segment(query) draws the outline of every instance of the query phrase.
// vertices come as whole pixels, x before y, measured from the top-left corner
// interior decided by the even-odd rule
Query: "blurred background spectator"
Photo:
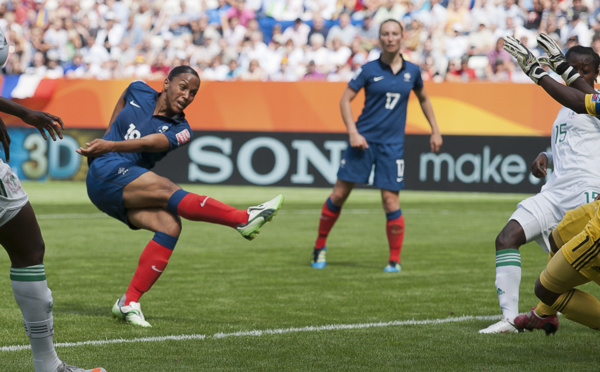
[[[510,81],[527,82],[512,58],[502,48],[502,36],[516,36],[537,54],[536,36],[541,32],[551,35],[564,50],[574,45],[590,46],[600,52],[600,0],[133,0],[0,0],[0,24],[9,39],[11,55],[1,72],[5,74],[26,74],[51,78],[105,79],[163,79],[170,69],[181,63],[193,65],[205,80],[221,80],[296,81],[304,79],[336,81],[348,81],[363,63],[378,58],[380,53],[378,34],[380,23],[389,18],[400,20],[404,28],[403,57],[421,66],[423,79],[432,82]]]

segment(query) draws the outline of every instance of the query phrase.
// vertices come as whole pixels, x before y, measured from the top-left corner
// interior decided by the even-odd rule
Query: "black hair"
[[[592,64],[597,72],[600,68],[600,56],[595,52],[593,48],[589,47],[585,47],[580,45],[576,45],[568,49],[567,53],[566,53],[565,57],[568,61],[571,55],[575,54],[584,56],[588,56],[592,58]]]
[[[384,21],[380,24],[379,33],[380,35],[381,33],[381,29],[383,25],[384,24],[389,22],[393,22],[399,25],[401,32],[402,35],[404,30],[404,29],[401,23],[398,21],[394,19],[391,18]]]
[[[170,72],[168,76],[168,80],[171,81],[177,76],[182,75],[180,74],[190,73],[199,78],[197,71],[190,66],[186,65],[181,65],[173,68]]]

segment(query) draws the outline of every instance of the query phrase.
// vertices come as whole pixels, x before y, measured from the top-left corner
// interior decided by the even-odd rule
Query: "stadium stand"
[[[166,71],[179,64],[189,64],[197,68],[203,80],[252,80],[301,81],[309,71],[311,76],[330,81],[347,80],[362,63],[378,58],[377,32],[380,21],[391,17],[399,20],[405,27],[403,57],[421,66],[425,81],[505,81],[524,82],[512,60],[501,62],[491,58],[501,36],[510,35],[517,37],[538,53],[535,37],[540,31],[549,34],[566,48],[578,44],[600,48],[600,10],[596,0],[411,0],[73,0],[0,0],[0,25],[8,34],[11,56],[1,72],[5,75],[28,75],[30,79],[42,78],[115,79],[164,79]],[[320,38],[312,37],[315,32],[323,36],[323,47],[318,46]],[[473,69],[476,78],[464,79]],[[457,80],[446,75],[450,74],[464,76]]]

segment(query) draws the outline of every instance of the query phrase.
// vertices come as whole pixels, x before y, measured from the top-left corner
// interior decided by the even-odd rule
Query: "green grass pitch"
[[[83,182],[23,183],[36,212],[46,243],[45,271],[54,296],[55,343],[60,357],[69,363],[88,368],[102,366],[110,372],[173,371],[597,371],[600,364],[600,334],[561,317],[559,331],[549,338],[541,331],[518,334],[480,335],[476,331],[496,321],[500,313],[494,287],[495,267],[494,239],[524,195],[402,191],[401,202],[407,225],[401,274],[384,274],[388,253],[385,235],[385,219],[378,190],[358,189],[352,193],[328,241],[328,263],[325,270],[311,270],[309,263],[321,207],[330,189],[281,188],[186,185],[187,190],[210,196],[242,209],[284,193],[287,199],[279,213],[253,242],[246,241],[232,228],[184,220],[181,237],[165,273],[140,302],[152,329],[137,329],[111,318],[111,306],[127,287],[142,249],[153,234],[146,231],[131,231],[123,224],[101,214],[88,200]],[[28,344],[10,286],[8,255],[0,252],[0,263],[5,273],[0,278],[0,371],[16,372],[33,371],[30,350],[9,347]],[[533,290],[534,282],[546,263],[546,255],[533,243],[522,247],[521,313],[537,303]],[[583,288],[600,297],[600,289],[590,283]]]

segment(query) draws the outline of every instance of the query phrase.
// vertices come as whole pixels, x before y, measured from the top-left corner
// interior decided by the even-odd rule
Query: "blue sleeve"
[[[139,95],[144,98],[148,93],[153,95],[157,92],[152,88],[145,82],[141,80],[136,80],[129,84],[126,90],[125,97],[127,100],[134,99]]]
[[[420,68],[417,67],[415,74],[415,81],[414,85],[413,90],[421,90],[424,86],[424,85],[421,74]]]
[[[168,130],[164,132],[168,139],[170,144],[170,149],[174,149],[187,143],[191,141],[193,135],[190,127],[187,121],[182,122],[173,126]]]
[[[127,100],[131,98],[131,83],[126,89],[124,94],[123,96],[126,102],[127,102]]]
[[[362,88],[365,86],[367,79],[367,75],[368,75],[363,68],[364,66],[360,68],[359,68],[353,78],[349,81],[348,86],[357,92]]]
[[[138,90],[143,89],[143,86],[144,85],[148,86],[145,82],[139,81],[135,81],[131,83],[130,83],[127,88],[125,92],[125,96],[124,96],[126,100],[133,98],[134,92],[134,91]],[[139,84],[144,84],[142,85]]]

